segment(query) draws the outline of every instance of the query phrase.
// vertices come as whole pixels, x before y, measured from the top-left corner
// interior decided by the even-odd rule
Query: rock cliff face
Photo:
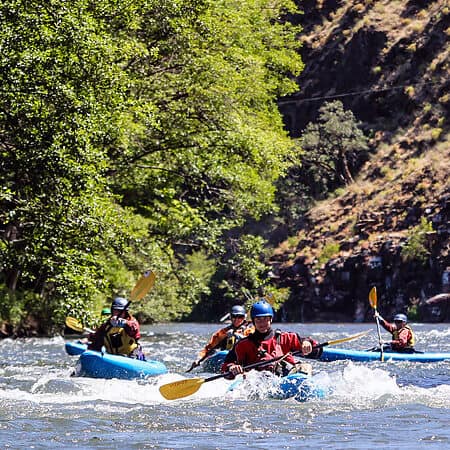
[[[426,305],[427,298],[450,291],[449,221],[450,203],[449,171],[450,163],[449,111],[450,107],[450,9],[447,0],[425,1],[372,1],[304,0],[298,4],[305,14],[291,18],[304,26],[303,56],[306,67],[298,81],[302,92],[293,97],[280,100],[280,107],[291,135],[297,137],[307,123],[316,119],[318,109],[324,101],[338,99],[363,123],[363,128],[371,137],[372,154],[353,184],[346,187],[342,194],[320,204],[310,211],[298,226],[298,233],[279,246],[268,262],[274,282],[280,287],[290,287],[291,295],[281,311],[285,320],[319,321],[324,320],[354,321],[373,320],[367,296],[371,286],[377,286],[379,311],[388,319],[394,312],[409,312],[412,319],[428,321],[450,320],[449,298],[442,295],[441,300]]]

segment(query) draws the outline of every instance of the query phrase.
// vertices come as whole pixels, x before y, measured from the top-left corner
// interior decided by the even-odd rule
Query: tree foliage
[[[422,217],[420,222],[421,223],[411,229],[409,233],[408,240],[401,250],[401,256],[404,261],[409,262],[416,261],[421,267],[425,265],[430,255],[430,251],[428,247],[428,235],[426,234],[433,232],[433,228],[432,223],[428,221],[425,217]]]
[[[111,0],[38,1],[4,0],[0,6],[0,165],[3,177],[0,193],[0,268],[9,303],[22,311],[14,316],[2,310],[2,319],[21,322],[31,310],[52,329],[68,313],[88,319],[89,311],[103,303],[105,296],[132,287],[134,275],[148,265],[158,271],[158,302],[172,311],[170,318],[182,318],[207,290],[208,275],[196,273],[187,262],[192,252],[204,251],[207,259],[224,253],[226,231],[272,209],[275,180],[288,169],[292,144],[285,131],[274,100],[297,89],[292,77],[301,71],[296,28],[280,18],[295,7],[289,0],[184,0],[176,2],[165,0],[122,2]],[[32,309],[25,293],[34,293]]]
[[[319,110],[320,114],[317,123],[309,123],[301,137],[301,144],[304,151],[303,163],[319,186],[323,185],[326,190],[331,190],[342,184],[347,184],[353,181],[353,174],[367,155],[368,146],[367,139],[358,127],[358,123],[350,110],[345,111],[340,101],[326,102]]]
[[[299,161],[290,168],[287,176],[279,180],[279,200],[282,206],[283,213],[287,218],[287,222],[293,225],[311,205],[313,201],[325,198],[330,192],[343,185],[353,181],[353,177],[368,155],[368,140],[360,128],[351,110],[344,110],[342,103],[339,101],[325,102],[319,110],[319,116],[316,122],[308,124],[297,143],[297,157]]]

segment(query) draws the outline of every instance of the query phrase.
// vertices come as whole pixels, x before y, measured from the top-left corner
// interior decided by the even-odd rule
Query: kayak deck
[[[87,350],[81,354],[77,366],[76,375],[89,377],[110,379],[114,378],[121,379],[127,379],[146,378],[161,375],[167,373],[167,367],[161,362],[154,360],[143,361],[123,356]]]
[[[382,360],[380,351],[342,349],[324,348],[320,360],[325,361],[348,360],[366,362]],[[440,353],[436,352],[414,353],[404,353],[388,351],[383,351],[384,361],[405,361],[429,363],[430,362],[436,362],[450,359],[450,352],[446,352]]]
[[[270,375],[272,384],[268,390],[267,387],[267,382],[261,379],[260,391],[266,391],[266,393],[260,392],[264,395],[266,395],[270,398],[282,400],[290,398],[294,398],[296,401],[303,402],[314,399],[322,399],[328,394],[327,390],[321,387],[315,382],[314,377],[299,373],[294,373],[281,378]],[[228,389],[228,392],[236,391],[242,383],[247,382],[243,378],[239,378],[230,385]]]
[[[65,349],[66,353],[73,356],[75,355],[79,355],[86,351],[87,349],[87,345],[82,343],[78,341],[70,341],[65,343]]]

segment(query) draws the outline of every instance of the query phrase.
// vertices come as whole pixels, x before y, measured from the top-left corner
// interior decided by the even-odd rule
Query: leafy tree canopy
[[[295,228],[295,224],[301,216],[312,204],[316,199],[324,199],[330,192],[343,185],[353,181],[353,175],[367,158],[369,146],[367,138],[359,127],[359,124],[350,110],[345,110],[341,101],[324,102],[319,111],[319,116],[316,122],[308,124],[297,143],[297,156],[299,161],[290,168],[287,174],[278,181],[278,199],[281,205],[282,215],[286,217],[286,222]]]
[[[131,287],[136,273],[148,265],[158,272],[160,282],[156,292],[167,313],[154,318],[178,318],[186,315],[202,293],[208,294],[208,271],[200,270],[188,259],[193,249],[206,251],[204,260],[224,253],[225,231],[272,209],[275,180],[287,170],[291,143],[285,132],[274,100],[297,89],[292,77],[300,72],[303,66],[298,55],[298,29],[281,18],[295,7],[289,0],[196,1],[140,0],[125,3],[112,0],[85,0],[41,2],[33,0],[4,0],[0,6],[0,165],[3,176],[0,198],[0,267],[6,306],[1,312],[3,320],[23,322],[28,312],[45,321],[47,332],[68,313],[88,319],[93,305],[99,308],[105,296]]]

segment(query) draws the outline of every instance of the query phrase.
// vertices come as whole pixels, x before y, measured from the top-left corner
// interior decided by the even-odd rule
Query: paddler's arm
[[[193,361],[190,367],[186,372],[189,372],[200,365],[203,360],[213,352],[213,350],[219,346],[222,340],[226,338],[227,336],[228,327],[221,329],[214,333],[211,337],[209,341],[201,351],[199,352],[197,360]]]
[[[378,318],[379,322],[383,328],[387,331],[392,333],[395,329],[396,328],[395,325],[388,322],[377,312],[374,315],[375,318],[379,317]]]
[[[323,351],[323,348],[315,348],[318,344],[318,342],[310,337],[300,337],[297,333],[297,337],[299,344],[296,344],[293,350],[301,352],[303,357],[311,359],[318,359],[321,355]]]
[[[222,340],[226,338],[228,329],[227,328],[223,328],[214,333],[211,337],[209,341],[201,351],[199,352],[198,357],[198,361],[202,360],[203,359],[208,355],[216,348],[218,347]]]
[[[241,365],[237,364],[237,356],[235,351],[235,347],[233,349],[229,351],[225,358],[224,362],[221,367],[221,371],[222,373],[231,372],[231,375],[226,377],[228,379],[234,379],[237,374],[242,373],[243,373],[243,370]]]

